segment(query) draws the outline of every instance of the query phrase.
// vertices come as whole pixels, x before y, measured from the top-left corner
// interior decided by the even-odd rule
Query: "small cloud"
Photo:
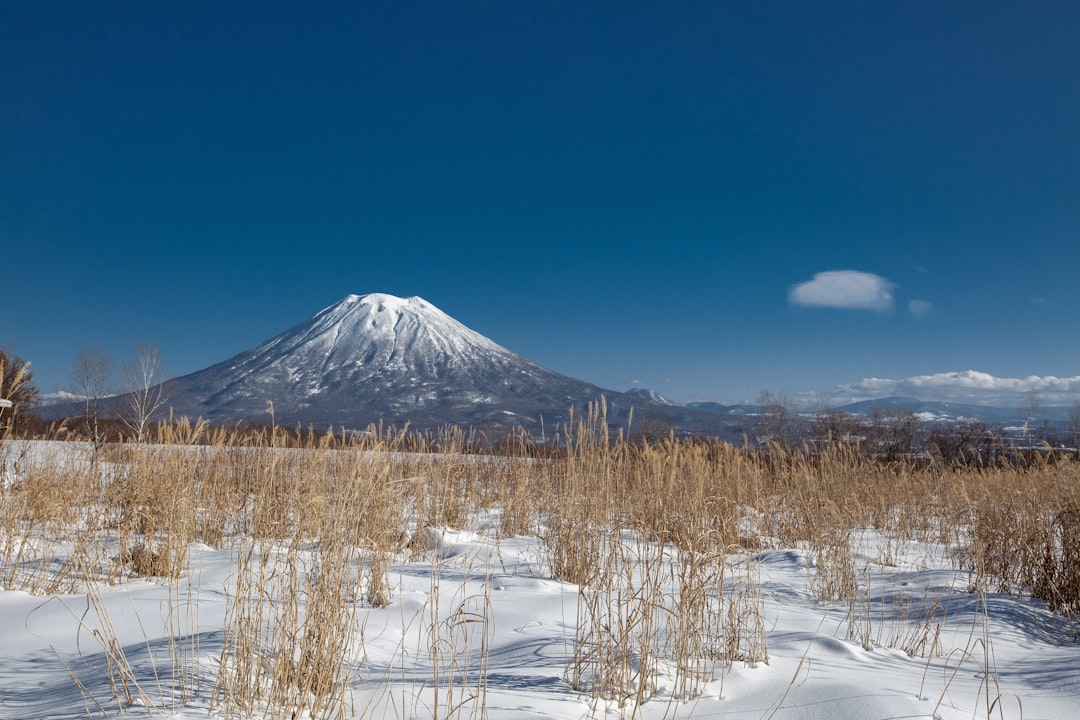
[[[933,310],[933,305],[931,302],[923,300],[911,300],[908,305],[910,313],[917,318],[922,318],[929,314]]]
[[[890,281],[875,274],[850,270],[838,270],[816,273],[812,280],[793,286],[789,289],[788,298],[790,303],[801,306],[822,307],[841,309],[862,309],[882,312],[893,308],[894,299],[891,291],[897,286]]]
[[[642,381],[639,379],[633,379],[630,381],[632,386],[638,386],[642,385]]]
[[[1039,305],[1045,305],[1049,302],[1047,298],[1043,297],[1032,297],[1030,300],[1031,303]]]

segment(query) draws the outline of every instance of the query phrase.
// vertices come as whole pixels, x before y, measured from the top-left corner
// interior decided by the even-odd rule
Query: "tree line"
[[[1050,429],[1049,424],[1035,422],[1040,400],[1034,392],[1025,395],[1019,432],[1008,433],[1004,427],[979,420],[926,421],[910,410],[897,406],[874,407],[868,415],[859,415],[823,405],[812,412],[805,412],[795,403],[784,396],[763,392],[759,402],[759,414],[754,425],[754,442],[759,446],[774,444],[787,449],[818,453],[841,447],[881,460],[934,459],[948,464],[973,465],[990,465],[1021,460],[1033,454],[1050,450],[1065,450],[1080,456],[1080,400],[1070,408],[1063,429],[1059,432]]]

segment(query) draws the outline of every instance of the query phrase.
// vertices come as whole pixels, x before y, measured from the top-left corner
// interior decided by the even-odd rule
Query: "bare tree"
[[[869,451],[876,457],[891,461],[915,455],[920,449],[920,424],[917,415],[911,411],[898,406],[873,407],[867,426]]]
[[[803,436],[802,420],[798,405],[783,394],[776,395],[767,391],[762,391],[759,399],[760,413],[758,417],[757,429],[760,436],[767,438],[787,448],[796,448]]]
[[[1067,430],[1069,434],[1073,448],[1078,455],[1080,455],[1080,400],[1074,402],[1068,413],[1067,420]]]
[[[1042,403],[1042,395],[1034,386],[1027,391],[1023,393],[1021,400],[1021,411],[1022,415],[1024,440],[1029,444],[1032,444],[1034,440],[1034,429],[1035,421]]]
[[[102,401],[112,393],[113,362],[111,357],[99,348],[80,350],[73,372],[73,391],[84,400],[84,428],[95,448],[104,441],[101,425],[102,415],[104,410]]]
[[[123,413],[123,421],[134,435],[137,443],[144,443],[151,421],[164,407],[168,401],[167,391],[163,383],[164,372],[158,345],[151,342],[139,342],[134,345],[132,359],[121,369],[125,393]]]
[[[670,419],[661,417],[645,412],[640,420],[636,425],[631,435],[631,440],[637,443],[655,446],[672,437],[677,437],[677,426]]]
[[[819,450],[838,445],[857,446],[861,440],[864,433],[864,429],[858,417],[852,414],[831,406],[826,401],[820,400],[810,424],[810,436],[814,446]]]

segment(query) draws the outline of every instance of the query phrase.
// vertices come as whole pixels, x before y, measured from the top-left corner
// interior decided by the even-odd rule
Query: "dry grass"
[[[731,662],[765,662],[768,658],[754,551],[772,548],[802,548],[813,562],[807,585],[819,602],[848,605],[852,638],[926,655],[939,652],[938,635],[947,609],[933,596],[910,602],[911,621],[901,626],[874,626],[872,581],[853,555],[858,531],[872,527],[890,542],[879,549],[874,563],[888,568],[905,542],[924,541],[956,549],[957,571],[968,574],[972,591],[1030,594],[1066,615],[1080,611],[1080,463],[1043,461],[1015,467],[945,467],[923,462],[879,462],[837,446],[815,456],[774,446],[759,452],[708,441],[627,442],[609,430],[601,404],[558,429],[565,450],[536,457],[526,438],[512,438],[499,447],[511,455],[486,458],[464,452],[471,439],[453,428],[425,440],[392,431],[353,436],[306,434],[303,444],[276,430],[241,437],[200,424],[178,423],[157,428],[158,445],[110,445],[81,457],[56,450],[18,458],[18,470],[0,491],[0,583],[37,594],[84,591],[133,576],[150,576],[181,585],[189,580],[188,547],[195,541],[234,551],[235,569],[214,700],[231,717],[259,710],[269,717],[340,717],[351,712],[349,689],[362,665],[363,609],[394,602],[390,565],[430,554],[437,579],[442,559],[430,550],[440,528],[467,528],[483,513],[497,512],[494,536],[539,535],[549,575],[580,587],[579,617],[566,675],[574,689],[631,711],[651,697],[657,673],[670,672],[678,699],[693,698]],[[440,611],[435,591],[427,620],[435,705],[426,709],[440,716],[483,716],[490,609],[485,597],[464,597]],[[188,700],[198,685],[189,665],[198,647],[175,643],[182,675],[172,681]],[[120,657],[114,665],[119,694],[136,695]],[[0,469],[11,468],[17,449],[0,447]]]

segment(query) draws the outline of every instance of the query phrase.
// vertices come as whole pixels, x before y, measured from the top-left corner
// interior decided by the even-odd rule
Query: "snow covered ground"
[[[583,616],[578,587],[552,579],[541,540],[532,536],[498,537],[495,511],[474,517],[466,528],[441,528],[427,533],[428,546],[391,558],[389,604],[376,608],[358,591],[343,656],[348,662],[342,717],[399,717],[581,718],[585,717],[862,719],[869,718],[1070,718],[1080,710],[1080,649],[1076,629],[1037,600],[968,592],[970,577],[954,568],[950,546],[897,540],[873,529],[854,532],[851,557],[859,590],[854,601],[815,601],[816,557],[809,547],[744,550],[726,557],[724,591],[739,596],[764,638],[767,660],[706,663],[700,693],[679,698],[674,668],[658,640],[648,656],[628,659],[645,690],[643,703],[594,700],[574,688],[575,646]],[[237,569],[247,544],[234,543],[218,548],[195,542],[188,547],[188,569],[177,582],[132,577],[69,594],[33,595],[13,589],[0,589],[0,718],[167,717],[225,717],[228,709],[215,692],[238,585]],[[309,578],[317,572],[318,546],[288,550],[263,544],[260,553],[289,555]],[[636,553],[666,562],[673,551],[649,539],[627,535],[611,539]],[[653,597],[675,597],[670,583]],[[257,708],[248,715],[260,718],[274,713]]]

